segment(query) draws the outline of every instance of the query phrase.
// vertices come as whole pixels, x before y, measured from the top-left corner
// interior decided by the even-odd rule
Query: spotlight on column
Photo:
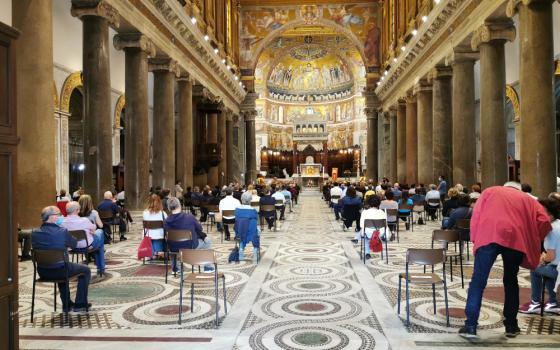
[[[393,62],[397,63],[395,62],[397,62],[397,58],[393,58]]]
[[[401,48],[401,52],[402,50],[404,52],[406,49],[405,45],[404,47],[403,45]]]
[[[85,167],[85,164],[79,164],[78,169],[80,171],[84,171]]]
[[[218,54],[219,50],[216,48],[214,48],[214,53],[217,54]]]
[[[434,1],[436,5],[440,3],[440,0],[434,0]]]
[[[416,36],[418,32],[417,29],[415,29],[412,31],[412,35],[415,36]]]
[[[228,64],[226,67],[227,70],[230,70],[231,66]]]
[[[226,62],[226,60],[224,59],[222,59],[222,63],[225,64]]]
[[[423,17],[422,15],[422,21],[425,22],[428,20],[428,16],[424,15]]]
[[[194,24],[196,24],[197,20],[195,17],[192,17],[191,19],[191,23]]]
[[[207,41],[209,40],[209,36],[208,35],[204,35],[204,40]]]
[[[234,76],[234,79],[237,81],[239,78],[236,76]]]

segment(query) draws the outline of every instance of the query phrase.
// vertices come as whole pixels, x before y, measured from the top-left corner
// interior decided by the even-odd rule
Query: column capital
[[[242,110],[241,113],[246,123],[247,122],[255,121],[257,115],[257,111],[254,109],[250,110]]]
[[[413,89],[409,90],[405,98],[405,100],[407,104],[412,103],[416,103],[417,101],[417,96],[415,95]]]
[[[178,82],[185,82],[188,84],[189,84],[193,85],[194,81],[194,79],[191,74],[185,71],[180,71],[180,73],[177,79]]]
[[[426,79],[421,79],[415,84],[413,90],[414,94],[417,94],[421,92],[431,92],[433,89],[433,87],[431,83]]]
[[[473,63],[479,59],[479,50],[472,50],[472,48],[468,46],[458,46],[454,48],[452,52],[448,58],[448,62],[452,65],[459,63]]]
[[[365,103],[366,107],[373,108],[379,108],[381,105],[381,103],[376,93],[375,94],[375,89],[371,87],[366,87],[362,93],[362,95],[365,99]]]
[[[226,122],[227,121],[233,122],[233,111],[231,109],[227,108],[225,108],[224,113]]]
[[[377,108],[373,107],[365,107],[364,109],[364,113],[365,113],[368,120],[373,119],[377,120],[378,118],[378,113]]]
[[[258,93],[254,92],[248,92],[245,97],[241,104],[240,108],[242,111],[245,110],[256,110],[256,100],[258,99],[259,95]]]
[[[72,0],[71,15],[78,18],[82,19],[82,17],[89,16],[103,17],[108,21],[111,26],[118,28],[120,24],[119,16],[117,11],[110,5],[104,0]]]
[[[522,5],[526,6],[530,6],[537,3],[547,3],[551,4],[555,1],[558,1],[560,4],[560,0],[509,0],[507,6],[506,10],[506,14],[509,18],[513,17],[517,14],[519,6]]]
[[[433,68],[430,72],[428,76],[429,81],[432,82],[435,80],[445,79],[449,79],[453,76],[452,68],[449,66],[438,65]]]
[[[149,59],[149,72],[169,72],[173,73],[176,77],[180,77],[180,68],[176,60],[166,57],[156,57]]]
[[[481,44],[490,43],[498,41],[500,42],[509,41],[514,41],[516,36],[516,31],[514,23],[511,19],[500,19],[502,20],[488,21],[486,22],[477,29],[475,31],[471,39],[471,48],[476,51]]]
[[[399,98],[397,104],[396,109],[394,110],[398,110],[399,107],[406,107],[406,99],[405,97],[403,98]]]
[[[143,51],[147,53],[148,57],[155,57],[156,53],[156,47],[154,43],[144,35],[140,33],[121,33],[123,34],[118,34],[113,37],[113,43],[114,47],[118,50],[136,50]]]

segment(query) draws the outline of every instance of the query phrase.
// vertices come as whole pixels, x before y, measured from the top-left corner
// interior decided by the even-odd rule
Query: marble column
[[[432,109],[433,117],[432,121],[433,139],[432,143],[433,165],[432,181],[435,181],[441,175],[445,176],[448,184],[453,184],[452,173],[452,97],[451,89],[452,87],[451,81],[452,73],[451,67],[437,66],[431,71],[431,76],[433,84],[433,96]]]
[[[423,184],[427,186],[435,181],[433,177],[433,145],[432,141],[433,131],[433,119],[432,106],[433,102],[432,89],[432,85],[425,80],[420,80],[415,87],[415,92],[417,96],[417,120],[418,154],[418,183]]]
[[[328,143],[327,141],[323,141],[323,160],[322,164],[324,169],[324,173],[327,174],[329,173],[329,165],[328,158],[329,154],[328,149]]]
[[[509,4],[517,4],[517,9],[519,13],[520,73],[519,81],[522,95],[520,101],[520,158],[521,162],[520,173],[522,182],[530,184],[533,189],[533,194],[542,198],[546,197],[549,193],[556,190],[556,176],[557,168],[555,131],[556,125],[554,91],[554,53],[552,0],[531,0]],[[508,11],[508,15],[513,15],[513,11]]]
[[[56,131],[54,115],[53,87],[53,56],[52,1],[32,0],[12,1],[13,26],[21,33],[15,44],[17,49],[16,74],[16,92],[17,126],[19,142],[17,150],[17,171],[15,188],[17,220],[22,229],[30,229],[41,225],[40,214],[41,210],[54,202],[56,190],[56,180],[55,145]],[[5,98],[7,91],[3,89],[1,93]],[[6,62],[4,59],[2,68],[4,71]]]
[[[177,147],[177,172],[176,176],[178,180],[182,180],[183,188],[194,185],[193,172],[193,160],[194,156],[193,143],[193,81],[188,73],[183,73],[178,79],[179,107],[178,123],[179,125]]]
[[[472,49],[480,51],[480,94],[481,166],[481,178],[483,188],[498,185],[503,185],[508,179],[507,136],[505,113],[505,86],[506,82],[504,45],[506,41],[513,41],[515,37],[515,28],[512,21],[505,20],[501,21],[487,22],[476,30],[473,35],[471,43]]]
[[[206,143],[209,145],[218,145],[218,116],[221,111],[216,108],[209,108],[213,105],[206,105],[206,118],[207,122],[206,137]],[[219,185],[219,162],[213,163],[209,164],[207,182],[208,180],[208,185],[213,186]]]
[[[230,150],[227,149],[226,141],[226,113],[232,113],[229,111],[224,110],[222,113],[218,114],[218,123],[217,127],[218,131],[218,143],[220,144],[221,154],[221,159],[219,165],[218,164],[219,179],[218,183],[220,184],[220,187],[226,184],[227,178],[226,179],[227,165],[227,153],[230,153]]]
[[[397,128],[397,107],[391,107],[389,112],[390,124],[390,166],[389,179],[393,182],[397,181],[398,166],[397,161],[397,141],[398,137]]]
[[[152,148],[153,146],[152,173],[152,186],[172,189],[175,184],[175,133],[174,110],[174,92],[175,78],[179,76],[179,71],[176,62],[169,58],[161,57],[150,59],[149,64],[149,68],[154,74],[153,129]]]
[[[258,98],[258,94],[254,92],[249,92],[245,98],[241,105],[241,114],[243,115],[246,125],[246,173],[245,178],[246,184],[255,183],[257,174],[256,163],[256,140],[255,119],[257,115],[255,100]]]
[[[418,145],[417,122],[417,100],[415,95],[410,94],[406,99],[406,180],[408,184],[417,184],[418,180]]]
[[[227,148],[226,157],[226,181],[228,184],[234,181],[234,151],[233,153],[234,148],[233,139],[233,113],[229,112],[226,116],[226,150]]]
[[[298,165],[297,150],[297,141],[293,141],[292,162],[293,174],[294,174],[298,173],[297,169]]]
[[[81,19],[83,23],[83,75],[85,124],[84,129],[84,157],[85,161],[84,182],[85,191],[91,195],[95,203],[102,199],[105,191],[115,189],[112,177],[112,132],[111,99],[110,64],[109,55],[109,25],[118,26],[118,15],[114,9],[105,2],[86,0],[72,0],[72,6],[71,11],[72,15]]]
[[[378,135],[378,112],[375,108],[371,107],[366,107],[365,112],[367,119],[367,178],[378,182],[379,173],[378,172],[378,144],[379,140]]]
[[[454,182],[466,186],[470,186],[476,182],[476,146],[475,115],[475,100],[474,63],[479,57],[478,52],[473,52],[470,48],[458,47],[453,51],[452,64],[453,73],[452,84],[452,143],[453,177]]]
[[[406,102],[403,100],[399,102],[397,108],[397,138],[396,142],[397,150],[397,175],[395,181],[405,184],[406,180]]]
[[[385,177],[390,177],[390,116],[389,112],[382,112],[380,115],[379,125],[381,130],[381,136],[382,144],[380,153],[381,155],[381,163],[379,175],[380,178]]]
[[[124,179],[125,199],[127,208],[131,210],[139,210],[143,208],[149,187],[149,160],[145,158],[149,151],[149,120],[148,113],[149,109],[148,94],[148,58],[155,56],[156,49],[152,42],[140,33],[118,34],[113,39],[114,46],[119,50],[124,50],[125,54],[125,107],[127,116],[125,132],[125,165]]]

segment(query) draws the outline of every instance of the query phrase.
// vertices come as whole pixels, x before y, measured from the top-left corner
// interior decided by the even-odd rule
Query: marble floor
[[[171,276],[167,285],[164,279],[164,266],[159,262],[144,264],[134,258],[141,236],[141,226],[136,219],[132,225],[129,241],[106,246],[107,272],[105,278],[92,280],[88,294],[94,308],[88,313],[73,313],[67,322],[53,309],[52,286],[40,286],[37,293],[34,322],[30,321],[32,266],[28,261],[20,265],[20,346],[24,349],[65,349],[83,345],[89,349],[155,349],[161,347],[161,343],[194,349],[375,349],[452,348],[560,348],[560,323],[557,316],[519,316],[523,335],[513,340],[504,337],[501,319],[503,292],[500,286],[502,270],[500,261],[494,268],[485,293],[480,321],[480,342],[466,342],[456,335],[458,327],[463,323],[466,289],[461,288],[460,269],[454,265],[453,282],[449,281],[449,302],[451,327],[446,327],[443,291],[437,288],[437,306],[434,313],[431,287],[412,287],[411,292],[411,325],[406,327],[404,305],[401,314],[397,315],[398,272],[404,272],[405,250],[411,247],[431,247],[431,230],[438,228],[435,223],[414,227],[412,231],[401,231],[400,242],[389,242],[389,263],[376,254],[364,264],[359,257],[359,246],[351,243],[354,232],[344,231],[317,191],[306,190],[300,197],[300,202],[273,233],[265,229],[262,235],[262,259],[258,265],[253,263],[249,247],[246,252],[244,262],[228,264],[227,257],[234,243],[222,242],[214,229],[210,234],[219,257],[220,270],[226,274],[228,315],[224,315],[223,298],[219,302],[220,323],[216,330],[213,323],[215,308],[213,288],[196,288],[194,306],[190,309],[190,296],[186,293],[182,324],[178,325],[178,278]],[[527,300],[530,289],[527,270],[520,273],[521,301]],[[464,266],[466,288],[472,268],[472,257]]]

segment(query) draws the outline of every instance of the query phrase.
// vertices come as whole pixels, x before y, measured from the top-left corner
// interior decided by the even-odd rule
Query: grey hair
[[[241,203],[245,205],[250,205],[251,203],[252,197],[252,193],[248,191],[247,191],[243,193],[241,197]]]
[[[522,190],[522,187],[520,183],[512,181],[507,181],[503,186],[505,187],[509,187],[514,188],[520,191]]]
[[[49,218],[49,217],[58,212],[59,212],[59,209],[55,206],[46,206],[41,212],[41,218],[42,222],[47,222]]]
[[[167,205],[170,210],[175,210],[182,207],[181,206],[180,201],[175,197],[171,197],[167,199]]]
[[[80,207],[79,203],[75,201],[71,201],[66,204],[66,211],[68,215],[71,215],[76,213],[79,212],[80,208]]]

